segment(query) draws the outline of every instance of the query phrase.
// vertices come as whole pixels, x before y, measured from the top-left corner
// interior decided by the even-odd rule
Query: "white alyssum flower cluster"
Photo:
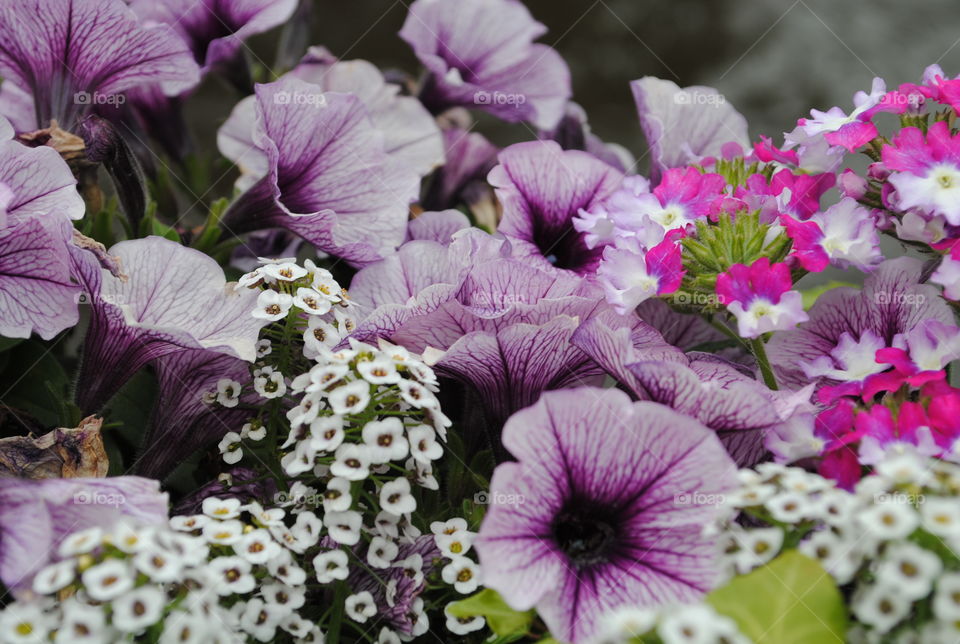
[[[910,633],[920,633],[924,642],[960,642],[960,471],[960,465],[899,451],[877,463],[874,472],[860,480],[852,493],[836,487],[833,481],[803,470],[770,463],[740,472],[741,488],[725,500],[728,513],[719,527],[721,554],[727,576],[746,573],[778,556],[786,543],[796,543],[798,551],[818,561],[839,585],[850,587],[850,614],[856,625],[849,640],[870,642]],[[743,528],[734,521],[741,511],[772,526]]]
[[[464,518],[453,518],[446,521],[433,522],[430,527],[435,544],[442,558],[441,578],[444,583],[452,586],[457,593],[467,595],[476,591],[482,582],[481,568],[470,554],[477,533],[468,530],[468,524]],[[458,635],[464,635],[479,630],[485,626],[485,618],[478,616],[467,618],[461,618],[449,613],[449,604],[444,610],[447,629]]]
[[[753,641],[742,633],[733,619],[718,613],[707,603],[684,605],[672,605],[655,609],[624,606],[603,616],[600,621],[599,636],[594,640],[594,644],[631,644],[650,640],[651,635],[664,644],[701,644],[710,643],[749,644]]]

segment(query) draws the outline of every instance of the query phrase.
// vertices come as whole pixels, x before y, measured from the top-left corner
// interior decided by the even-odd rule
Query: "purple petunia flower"
[[[51,147],[29,148],[11,139],[14,129],[0,116],[0,335],[8,337],[28,337],[33,331],[46,340],[77,322],[80,288],[71,281],[69,254],[73,232],[69,219],[80,219],[86,208],[76,189],[76,181],[68,166]]]
[[[445,148],[445,164],[437,170],[429,184],[421,202],[422,206],[427,209],[437,210],[455,207],[462,203],[472,207],[479,203],[492,198],[492,192],[486,181],[486,177],[491,169],[496,165],[499,148],[487,140],[482,134],[468,130],[469,125],[465,123],[444,129],[442,134]]]
[[[746,373],[744,368],[710,354],[700,353],[683,354],[680,350],[664,343],[658,333],[645,325],[633,331],[625,328],[612,328],[597,317],[583,324],[572,337],[572,342],[586,353],[638,400],[648,400],[664,404],[699,421],[717,433],[728,452],[740,467],[750,466],[762,460],[766,454],[764,439],[767,434],[793,416],[799,403],[795,393],[783,394],[772,391]]]
[[[251,361],[255,359],[255,344],[264,321],[251,316],[258,292],[227,284],[222,270],[214,260],[199,252],[157,236],[117,243],[109,252],[119,258],[129,278],[125,281],[116,279],[89,257],[76,255],[76,271],[90,297],[91,321],[86,337],[77,391],[77,404],[85,410],[96,411],[142,366],[159,357],[188,349],[207,349]]]
[[[743,150],[750,147],[746,119],[716,90],[710,87],[694,86],[681,88],[671,81],[648,77],[630,82],[640,120],[651,154],[651,177],[656,183],[665,169],[685,166],[702,158],[721,156],[722,147],[728,143],[737,143]]]
[[[312,47],[294,70],[282,77],[296,79],[314,85],[314,92],[335,92],[354,95],[362,102],[374,127],[383,136],[383,150],[394,160],[423,177],[444,161],[444,151],[441,133],[434,119],[418,100],[412,97],[399,95],[399,86],[388,82],[375,65],[363,60],[339,61],[323,47]],[[238,103],[218,134],[218,144],[222,153],[240,166],[249,176],[244,179],[242,185],[247,185],[267,174],[269,166],[268,154],[257,141],[257,96],[249,96]]]
[[[160,491],[159,482],[134,476],[107,478],[83,478],[28,480],[24,479],[0,479],[0,581],[11,590],[28,589],[33,575],[51,561],[61,540],[71,533],[94,527],[109,528],[121,520],[150,524],[164,524],[167,518],[168,496]]]
[[[217,404],[209,404],[202,400],[202,392],[216,391],[217,381],[226,378],[242,383],[250,383],[250,363],[230,355],[203,349],[193,349],[162,356],[154,361],[158,384],[158,394],[143,445],[132,470],[140,475],[163,479],[187,456],[212,446],[229,431],[237,431],[250,416],[249,409],[242,407],[227,408]],[[260,398],[249,388],[249,392],[242,395],[241,402],[245,404],[256,404]]]
[[[552,131],[538,133],[538,138],[545,140],[555,140],[564,150],[582,150],[588,152],[620,172],[627,173],[635,166],[636,161],[628,150],[618,144],[605,142],[592,132],[588,122],[586,113],[578,103],[570,102],[567,106],[564,116],[556,127]]]
[[[522,3],[516,0],[418,0],[410,6],[407,18],[399,34],[412,48],[430,74],[422,99],[437,113],[448,107],[461,106],[482,109],[510,122],[527,121],[544,130],[552,129],[560,121],[571,93],[570,73],[563,59],[551,47],[531,42],[545,33],[547,28],[534,20]]]
[[[437,212],[423,212],[411,220],[408,226],[408,240],[425,240],[434,241],[445,245],[450,243],[457,232],[471,227],[469,218],[458,210],[451,209]]]
[[[621,173],[587,153],[579,151],[565,151],[554,141],[535,141],[512,145],[499,154],[499,165],[492,170],[488,179],[493,186],[503,207],[503,216],[497,230],[507,237],[513,246],[515,256],[527,259],[535,266],[547,269],[554,267],[580,274],[592,274],[599,263],[602,249],[588,247],[583,237],[574,228],[573,222],[581,210],[588,210],[600,203],[620,185]]]
[[[317,85],[292,78],[256,87],[255,122],[252,139],[260,154],[233,154],[221,135],[221,150],[247,171],[241,182],[247,189],[224,214],[223,225],[233,234],[269,228],[284,228],[301,236],[321,250],[360,265],[375,261],[401,244],[405,234],[409,203],[415,199],[419,185],[419,177],[403,157],[389,154],[383,133],[377,129],[359,97],[335,92],[324,93]]]
[[[793,330],[776,333],[767,346],[768,355],[778,374],[778,381],[799,387],[815,378],[824,378],[835,383],[843,381],[858,382],[870,375],[885,370],[887,366],[878,364],[873,357],[878,349],[903,345],[903,335],[925,320],[935,320],[954,327],[953,315],[934,285],[920,284],[922,265],[918,259],[903,257],[883,262],[865,280],[862,290],[844,287],[832,289],[820,296],[809,312],[809,320]]]
[[[205,72],[216,66],[227,64],[235,57],[247,38],[269,30],[286,22],[296,9],[299,0],[134,0],[130,7],[146,22],[169,24],[188,46],[195,60]]]
[[[114,96],[138,85],[160,83],[168,94],[173,94],[191,87],[199,81],[199,70],[185,44],[167,24],[142,24],[122,0],[25,0],[0,4],[0,40],[4,45],[0,50],[0,76],[20,90],[21,104],[24,98],[32,98],[34,112],[33,127],[44,128],[55,118],[61,127],[69,130],[95,105],[112,101]]]
[[[409,242],[393,257],[358,272],[350,289],[354,302],[372,313],[359,323],[355,336],[365,341],[379,336],[426,356],[440,375],[457,380],[476,391],[482,400],[488,426],[494,438],[508,415],[534,402],[542,392],[590,382],[602,373],[600,367],[569,340],[581,323],[598,316],[609,325],[628,327],[641,336],[646,325],[634,315],[620,316],[600,301],[595,288],[569,272],[543,271],[509,255],[509,243],[472,230],[461,234],[447,247],[428,241]],[[649,343],[662,348],[663,342],[651,329]]]
[[[596,634],[598,616],[624,604],[651,606],[694,600],[710,589],[716,580],[714,539],[702,535],[703,526],[712,520],[718,497],[735,486],[736,468],[713,433],[693,419],[653,402],[632,403],[623,391],[582,388],[569,392],[544,394],[537,404],[512,416],[504,431],[504,443],[519,462],[503,463],[495,470],[491,483],[491,503],[476,542],[486,585],[498,591],[510,606],[520,611],[536,607],[554,636],[564,641],[583,643]]]

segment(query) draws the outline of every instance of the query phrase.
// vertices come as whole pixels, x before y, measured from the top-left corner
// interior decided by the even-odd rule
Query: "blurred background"
[[[812,107],[824,110],[836,104],[848,110],[854,91],[869,88],[873,76],[882,76],[890,86],[919,79],[924,67],[937,61],[950,76],[960,74],[960,7],[950,0],[524,0],[533,15],[550,29],[541,41],[559,50],[572,70],[575,99],[587,110],[594,131],[605,139],[622,143],[637,155],[645,149],[627,82],[645,75],[655,75],[684,85],[699,84],[715,86],[748,118],[753,136],[763,132],[776,140]],[[314,0],[309,21],[309,44],[322,44],[341,58],[365,58],[385,69],[397,69],[415,75],[418,65],[408,46],[397,37],[411,0]],[[277,33],[253,41],[252,49],[266,66],[276,65]],[[529,132],[501,129],[492,135],[501,142],[530,137]],[[210,97],[224,100],[223,89]],[[225,118],[222,105],[216,107],[219,117]]]

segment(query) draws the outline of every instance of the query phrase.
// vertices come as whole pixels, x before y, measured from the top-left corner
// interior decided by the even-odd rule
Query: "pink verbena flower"
[[[678,289],[685,272],[682,267],[681,249],[673,234],[648,251],[644,251],[634,239],[620,239],[616,245],[605,247],[603,259],[598,270],[598,277],[605,290],[607,300],[622,314],[632,310],[642,302],[652,297],[673,293]]]
[[[891,172],[889,181],[897,191],[899,209],[919,208],[933,215],[943,215],[951,225],[960,225],[960,134],[952,134],[946,122],[939,121],[930,125],[926,137],[918,127],[903,128],[893,139],[891,144],[884,146],[882,153],[882,161]]]
[[[781,222],[786,229],[787,235],[793,239],[793,255],[805,269],[815,272],[821,272],[831,263],[841,268],[854,267],[866,271],[883,259],[879,246],[879,241],[874,220],[869,210],[859,204],[853,199],[846,197],[823,212],[817,213],[804,223],[787,215],[781,216]]]
[[[762,257],[750,266],[735,264],[726,272],[717,277],[716,292],[720,301],[737,317],[739,334],[747,338],[755,338],[768,331],[788,329],[808,319],[803,309],[800,292],[791,289],[792,283],[789,267],[784,263],[771,264],[769,258]]]
[[[875,77],[869,94],[859,90],[854,96],[854,108],[848,116],[840,107],[834,107],[825,112],[814,109],[810,111],[812,118],[799,119],[798,123],[807,135],[812,136],[822,135],[830,145],[845,147],[850,153],[879,135],[877,129],[869,120],[872,115],[871,109],[878,105],[887,93],[884,81]]]

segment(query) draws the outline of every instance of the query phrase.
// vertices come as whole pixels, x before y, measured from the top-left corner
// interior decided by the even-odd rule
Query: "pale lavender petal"
[[[432,211],[424,212],[411,220],[408,226],[408,235],[411,240],[429,240],[444,244],[448,244],[457,231],[470,227],[470,219],[460,211],[452,209],[438,212]]]
[[[700,86],[681,88],[671,81],[649,76],[630,82],[640,120],[651,153],[651,177],[656,181],[665,169],[684,166],[706,156],[719,156],[723,145],[729,142],[738,143],[744,150],[750,147],[746,119],[713,88]]]
[[[222,270],[216,262],[204,254],[158,236],[117,243],[109,252],[118,257],[128,277],[126,282],[115,278],[86,253],[75,253],[75,273],[90,294],[91,320],[86,339],[77,392],[77,403],[85,410],[96,411],[141,367],[154,358],[188,349],[207,349],[253,362],[255,358],[255,344],[264,321],[252,317],[257,291],[250,289],[237,289],[234,284],[227,284]]]
[[[533,40],[546,32],[545,26],[533,20],[523,4],[514,0],[461,0],[457,2],[436,2],[432,0],[419,0],[411,5],[400,35],[412,48],[423,65],[432,73],[428,101],[437,113],[447,107],[459,105],[482,109],[508,121],[528,121],[541,129],[552,129],[561,118],[571,92],[569,70],[557,52],[546,45],[532,44]]]
[[[419,182],[416,174],[385,152],[382,133],[373,127],[359,98],[344,94],[319,92],[316,86],[292,78],[258,87],[253,142],[267,156],[269,172],[235,202],[224,216],[224,227],[235,233],[278,227],[292,231],[324,251],[362,266],[392,251],[404,240],[409,203],[416,197]]]
[[[122,0],[26,0],[22,2],[6,2],[0,5],[0,40],[4,45],[0,50],[0,76],[30,92],[34,97],[38,127],[46,127],[51,119],[59,119],[61,127],[70,130],[79,115],[88,110],[93,101],[77,99],[76,94],[111,96],[142,83],[163,83],[166,90],[171,93],[192,87],[198,81],[199,71],[184,43],[169,26],[161,24],[142,24]]]
[[[434,174],[422,203],[425,208],[438,210],[455,207],[462,202],[470,204],[470,194],[486,186],[486,176],[496,164],[496,158],[499,148],[486,139],[482,134],[458,127],[451,127],[442,131],[445,149],[445,164]]]
[[[25,338],[35,331],[43,339],[50,339],[64,329],[75,325],[79,319],[78,306],[81,289],[71,281],[71,271],[68,256],[68,243],[71,227],[65,219],[59,222],[60,233],[46,229],[37,219],[23,219],[0,229],[0,337]]]

